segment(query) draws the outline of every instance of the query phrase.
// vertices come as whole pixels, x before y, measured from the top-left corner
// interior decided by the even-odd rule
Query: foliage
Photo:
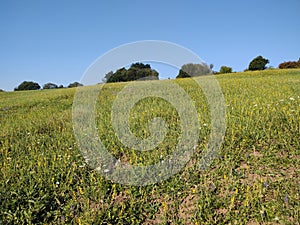
[[[225,66],[221,66],[219,74],[220,73],[222,74],[227,73],[232,73],[232,68],[230,67]]]
[[[299,133],[300,99],[299,70],[266,70],[244,73],[230,74],[226,76],[216,76],[226,99],[227,130],[221,150],[218,156],[207,170],[199,171],[198,164],[202,157],[210,137],[210,113],[206,98],[202,91],[193,79],[182,79],[174,81],[189,94],[198,112],[199,126],[199,141],[191,160],[180,173],[161,183],[140,187],[122,185],[113,183],[87,165],[75,141],[72,120],[72,106],[75,89],[57,89],[50,92],[6,92],[0,94],[0,220],[2,224],[186,224],[299,224],[300,218],[299,184],[300,176],[300,140]],[[180,119],[172,105],[161,99],[149,97],[138,102],[129,115],[132,132],[139,137],[147,137],[149,133],[149,123],[153,118],[160,117],[166,122],[168,132],[166,138],[159,147],[151,151],[137,151],[123,146],[116,136],[111,123],[111,108],[117,93],[125,87],[124,83],[104,85],[96,105],[98,135],[110,152],[124,162],[137,165],[166,160],[178,142],[177,138],[180,133]],[[196,77],[199,82],[204,81],[208,77]],[[97,87],[82,87],[93,90]],[[152,81],[156,82],[175,82],[173,81]]]
[[[206,64],[199,64],[187,63],[189,64],[184,64],[181,68],[179,72],[179,73],[176,78],[190,77],[194,77],[199,76],[211,74],[212,72],[211,68]],[[213,67],[212,63],[211,66],[212,67]]]
[[[149,64],[145,64],[138,62],[137,63],[133,63],[130,68],[143,69],[151,69],[151,66]]]
[[[57,85],[53,83],[47,83],[43,85],[43,89],[54,89],[58,88],[58,85]]]
[[[291,61],[280,63],[278,67],[280,68],[278,69],[283,69],[296,68],[300,68],[300,57],[298,61]]]
[[[269,62],[269,60],[262,57],[262,56],[258,56],[252,60],[249,65],[249,68],[247,68],[251,71],[258,70],[262,70],[266,69],[266,64],[270,63]]]
[[[179,73],[176,77],[177,78],[190,78],[191,77],[188,73],[181,69],[180,68]]]
[[[30,90],[39,90],[41,88],[39,84],[35,82],[31,81],[25,81],[21,83],[18,87],[13,90],[17,91]]]
[[[114,74],[113,71],[111,71],[106,74],[105,75],[105,76],[102,80],[102,82],[106,83],[110,77]]]
[[[74,83],[70,83],[68,86],[68,88],[72,88],[82,86],[84,85],[78,82],[73,82]]]
[[[4,92],[4,90],[0,89],[0,92]]]
[[[118,82],[122,82],[138,80],[158,80],[158,75],[159,75],[157,71],[151,68],[149,64],[137,63],[133,63],[128,70],[124,68],[118,69],[115,73],[111,74],[112,73],[107,74],[108,80],[107,78],[107,83]]]

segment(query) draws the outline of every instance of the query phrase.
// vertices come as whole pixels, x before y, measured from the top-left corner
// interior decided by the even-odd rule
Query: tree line
[[[156,70],[152,69],[150,65],[138,62],[133,64],[127,69],[124,67],[119,69],[115,72],[111,71],[107,73],[102,81],[103,82],[111,83],[116,82],[122,82],[140,80],[159,80],[159,74]],[[182,66],[177,75],[176,78],[182,78],[199,76],[213,74],[219,74],[232,73],[233,71],[231,67],[227,66],[221,66],[219,71],[213,71],[213,64],[208,65],[204,63],[198,64],[189,63]],[[264,70],[268,68],[266,66],[269,62],[269,60],[265,58],[260,55],[256,57],[250,62],[248,68],[244,71]],[[31,81],[23,81],[18,87],[14,89],[14,91],[31,90],[38,90],[42,88],[38,83]],[[278,67],[280,69],[300,68],[300,57],[298,61],[291,61],[280,63]],[[47,83],[43,85],[42,89],[53,89],[64,88],[63,85],[59,85],[52,83]],[[67,88],[71,88],[80,86],[84,86],[78,82],[73,82],[68,85]]]
[[[244,70],[247,71],[263,70],[268,68],[266,66],[269,62],[269,60],[262,57],[263,56],[258,56],[255,58],[250,62],[248,68]],[[289,61],[280,63],[278,66],[279,69],[287,69],[300,68],[300,59],[299,57],[298,61]],[[219,74],[226,73],[231,73],[232,71],[232,67],[222,66],[219,72],[214,72],[217,73],[221,73]]]
[[[128,70],[124,68],[118,69],[115,73],[111,71],[105,75],[104,82],[121,82],[137,80],[141,80],[146,78],[153,79],[158,79],[158,72],[152,69],[149,64],[144,65],[143,63],[133,63]],[[176,78],[182,78],[199,76],[213,74],[219,74],[232,73],[233,71],[231,67],[227,66],[221,66],[219,71],[213,71],[213,64],[208,65],[204,63],[198,64],[189,63],[182,66],[177,75]],[[247,71],[264,70],[268,67],[266,66],[269,62],[269,60],[259,55],[252,60],[249,64],[247,69],[244,70]],[[295,61],[284,62],[278,65],[278,69],[292,68],[300,68],[300,58],[297,62]]]
[[[18,87],[14,88],[14,91],[34,90],[40,90],[41,88],[41,87],[37,82],[29,81],[23,81]],[[43,85],[42,89],[54,89],[67,88],[71,88],[81,86],[83,86],[84,85],[78,82],[75,82],[71,83],[66,87],[62,86],[64,85],[58,85],[50,82]]]

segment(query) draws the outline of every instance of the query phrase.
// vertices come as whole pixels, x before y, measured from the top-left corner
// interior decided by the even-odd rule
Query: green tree
[[[114,74],[113,71],[109,71],[111,72],[106,73],[104,78],[102,80],[103,83],[107,82],[110,77]]]
[[[53,83],[47,83],[43,85],[43,89],[54,89],[58,88],[58,85],[57,85]]]
[[[108,80],[107,78],[107,83],[118,82],[125,82],[127,78],[126,77],[126,73],[127,71],[124,67],[119,69],[114,73],[112,74],[114,75],[109,76]]]
[[[226,73],[232,73],[232,68],[230,67],[225,66],[221,66],[219,73],[223,74]]]
[[[181,69],[180,68],[179,73],[176,77],[177,78],[187,78],[191,77],[188,73]]]
[[[211,67],[204,63],[203,64],[199,64],[187,63],[189,64],[184,64],[179,71],[179,73],[176,78],[190,77],[199,76],[210,74],[212,73]]]
[[[151,66],[149,64],[145,64],[138,62],[137,63],[133,63],[130,68],[143,69],[151,69]]]
[[[4,92],[4,90],[0,89],[0,92]]]
[[[30,90],[39,90],[41,88],[39,84],[35,82],[31,81],[25,81],[21,83],[18,87],[13,90],[15,91]]]
[[[148,64],[138,63],[133,63],[128,70],[123,67],[124,68],[119,69],[114,73],[108,77],[107,81],[108,83],[115,82],[122,82],[138,80],[158,80],[159,75],[157,71],[153,69],[150,68],[152,67]]]
[[[151,68],[149,64],[143,65],[139,65],[137,66],[134,64],[127,70],[126,75],[128,81],[132,80],[154,80],[154,79],[158,80],[158,75],[159,75],[157,71],[152,69]]]
[[[250,62],[249,67],[248,69],[253,71],[256,70],[262,70],[266,69],[266,64],[270,63],[269,62],[269,60],[262,57],[263,56],[259,56],[255,58]]]
[[[72,88],[82,86],[84,85],[78,82],[73,82],[74,83],[70,83],[68,86],[68,88]]]

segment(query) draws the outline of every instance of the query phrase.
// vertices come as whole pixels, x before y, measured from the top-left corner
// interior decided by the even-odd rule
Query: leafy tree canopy
[[[14,89],[15,91],[30,90],[39,90],[41,88],[39,84],[35,82],[31,81],[25,81],[21,83],[18,87]]]
[[[43,89],[54,89],[58,88],[58,85],[57,85],[53,83],[48,83],[43,85]]]
[[[269,60],[262,57],[262,56],[258,56],[252,60],[249,65],[249,70],[253,70],[251,71],[258,70],[262,70],[266,69],[266,64],[270,63],[269,62]]]
[[[212,72],[211,68],[213,67],[212,64],[209,67],[208,65],[204,63],[203,64],[199,64],[187,63],[189,64],[184,64],[181,68],[179,72],[179,73],[176,78],[192,77],[196,76],[200,76],[205,75],[213,73]]]
[[[219,74],[220,73],[222,74],[227,73],[232,73],[232,68],[230,67],[225,66],[221,66]]]
[[[84,85],[78,82],[72,82],[74,83],[70,83],[68,86],[68,88],[79,87],[79,86],[83,86]]]
[[[153,69],[150,68],[152,67],[148,64],[139,63],[135,63],[131,65],[129,69],[124,68],[124,67],[119,69],[114,73],[111,72],[107,74],[106,75],[105,77],[108,83],[115,82],[122,82],[138,80],[148,80],[146,79],[154,80],[158,80],[158,75],[159,75],[157,71]]]
[[[179,73],[176,77],[177,78],[187,78],[191,77],[188,73],[181,69],[180,68]]]

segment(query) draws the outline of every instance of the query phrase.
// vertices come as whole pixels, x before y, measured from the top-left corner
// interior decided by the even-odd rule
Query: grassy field
[[[207,142],[210,131],[210,115],[205,97],[197,84],[192,79],[180,79],[176,81],[192,99],[198,112],[199,126],[199,141],[194,155],[184,168],[174,176],[162,182],[145,186],[133,186],[117,184],[107,180],[87,164],[81,154],[74,136],[72,118],[72,109],[73,99],[76,89],[64,89],[20,92],[0,93],[0,162],[1,166],[0,201],[0,224],[250,224],[300,224],[300,70],[268,70],[267,71],[249,72],[216,76],[225,97],[227,129],[219,155],[206,171],[198,171],[197,166]],[[122,145],[116,136],[111,125],[111,107],[118,93],[126,84],[106,84],[98,97],[97,112],[97,126],[99,136],[111,153],[122,161],[137,165],[154,163],[163,159],[174,150],[180,134],[179,117],[174,107],[164,100],[152,97],[140,101],[132,110],[129,123],[133,133],[138,137],[146,139],[149,135],[148,121],[158,116],[163,118],[168,126],[165,140],[151,152],[140,152]]]

